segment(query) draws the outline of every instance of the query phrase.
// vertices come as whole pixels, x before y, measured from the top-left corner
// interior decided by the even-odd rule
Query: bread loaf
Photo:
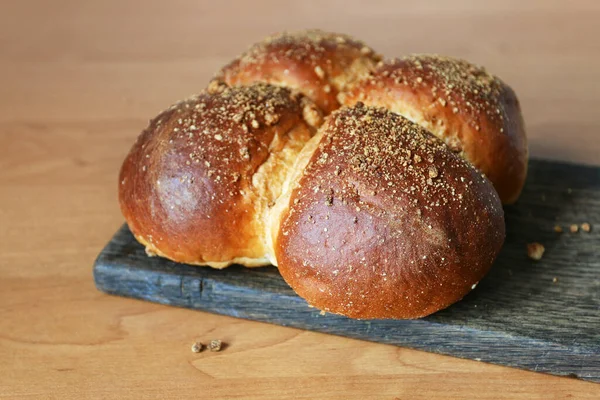
[[[368,46],[347,36],[307,30],[296,34],[278,34],[256,45],[218,72],[205,91],[164,111],[142,132],[121,168],[119,194],[122,211],[135,237],[146,246],[147,252],[179,262],[222,268],[235,262],[249,267],[276,264],[285,280],[301,296],[318,309],[355,318],[419,318],[448,306],[466,295],[488,271],[501,248],[505,235],[502,202],[514,202],[521,190],[527,171],[527,143],[519,105],[514,92],[497,78],[464,61],[434,56],[415,56],[378,63],[379,57]]]

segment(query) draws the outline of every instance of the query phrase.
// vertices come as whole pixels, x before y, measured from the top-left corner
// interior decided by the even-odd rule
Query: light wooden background
[[[200,90],[217,68],[254,41],[273,31],[314,27],[354,34],[388,56],[417,52],[437,52],[464,57],[485,65],[512,85],[522,100],[533,156],[600,164],[600,1],[370,1],[366,2],[284,1],[28,1],[0,1],[0,398],[113,399],[180,398],[307,399],[384,399],[515,398],[526,399],[599,398],[600,385],[358,341],[106,296],[95,290],[90,269],[95,256],[122,221],[116,202],[117,172],[125,153],[149,118],[178,99]],[[224,339],[230,346],[222,353],[190,353],[193,340]]]

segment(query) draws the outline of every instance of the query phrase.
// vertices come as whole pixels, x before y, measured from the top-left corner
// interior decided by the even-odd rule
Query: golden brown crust
[[[368,73],[380,59],[374,51],[363,43],[346,35],[325,32],[318,30],[307,30],[293,33],[285,32],[271,36],[254,45],[250,49],[226,66],[217,74],[215,79],[224,81],[229,85],[245,85],[257,81],[284,86],[298,90],[311,99],[327,114],[339,107],[337,95],[348,83]]]
[[[414,55],[381,63],[371,76],[357,83],[349,90],[339,96],[344,104],[351,105],[359,101],[369,105],[382,106],[407,117],[441,138],[451,147],[483,172],[491,180],[504,203],[513,203],[518,197],[526,179],[528,154],[525,130],[518,100],[512,89],[499,79],[481,68],[462,60],[434,55]]]
[[[282,183],[299,151],[310,138],[314,130],[303,120],[302,99],[286,89],[262,84],[256,84],[247,87],[229,88],[213,86],[199,95],[176,104],[153,119],[138,139],[123,164],[120,176],[119,195],[122,211],[132,231],[139,240],[146,245],[149,252],[158,254],[179,262],[223,267],[237,261],[249,266],[270,264],[269,247],[264,236],[265,213],[280,194]]]
[[[294,290],[315,307],[354,318],[415,318],[424,316],[446,307],[463,297],[487,272],[499,251],[504,239],[503,210],[497,194],[488,180],[467,162],[453,153],[438,139],[419,126],[398,115],[383,109],[366,107],[359,103],[356,107],[339,109],[330,116],[319,132],[322,136],[303,173],[292,187],[289,203],[281,219],[281,227],[275,243],[275,252],[281,274]]]

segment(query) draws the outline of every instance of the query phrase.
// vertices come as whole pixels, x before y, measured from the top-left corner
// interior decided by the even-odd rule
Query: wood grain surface
[[[117,169],[134,139],[150,117],[178,99],[200,90],[217,67],[269,32],[313,26],[357,35],[388,56],[413,52],[436,52],[465,57],[487,66],[513,86],[521,98],[533,156],[598,164],[600,151],[600,123],[597,110],[600,103],[600,3],[596,1],[372,1],[368,2],[278,1],[63,1],[0,1],[0,345],[0,398],[70,399],[75,398],[122,399],[238,398],[243,399],[391,399],[508,398],[532,399],[599,398],[600,385],[383,345],[246,321],[108,296],[94,289],[91,264],[104,243],[122,223],[116,200]],[[189,348],[194,340],[208,341],[216,337],[229,344],[221,353],[192,353]]]

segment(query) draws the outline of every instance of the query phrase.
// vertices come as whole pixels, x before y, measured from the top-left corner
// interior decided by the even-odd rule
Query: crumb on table
[[[527,253],[528,257],[534,260],[540,260],[542,257],[544,253],[545,249],[543,245],[539,243],[535,242],[537,243],[533,243],[527,244]]]
[[[554,231],[558,233],[562,233],[563,231],[562,227],[559,225],[555,225],[554,227]]]
[[[203,344],[200,342],[195,342],[191,347],[192,352],[197,353],[201,352],[203,348]]]
[[[210,345],[209,344],[210,351],[217,352],[221,350],[222,345],[222,341],[220,340],[211,340]]]

